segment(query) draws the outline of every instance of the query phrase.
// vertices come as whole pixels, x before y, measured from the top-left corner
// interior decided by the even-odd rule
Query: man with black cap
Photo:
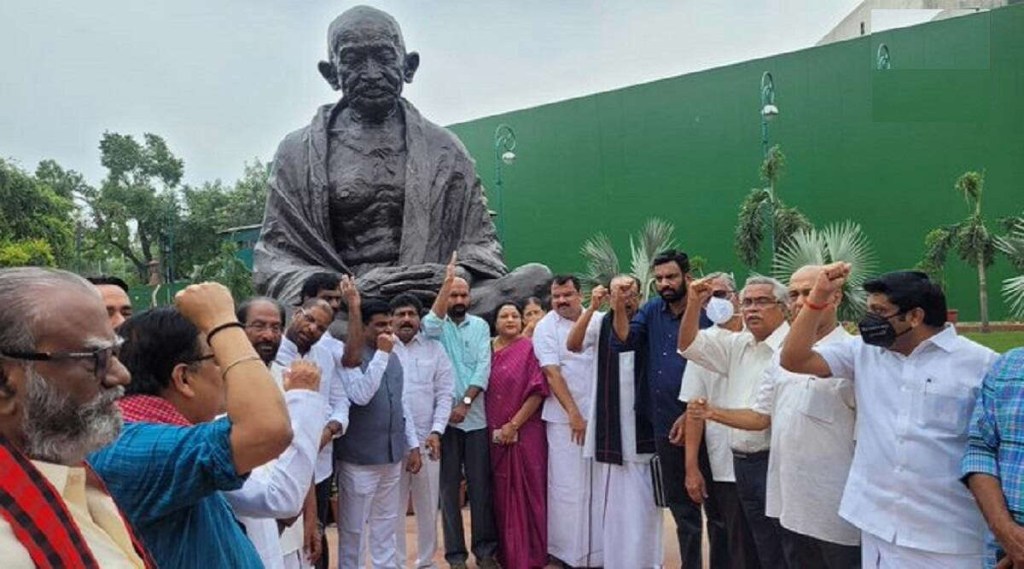
[[[997,355],[991,350],[956,334],[955,328],[947,324],[945,293],[923,273],[910,271],[890,272],[862,285],[868,294],[867,314],[859,323],[860,335],[846,341],[814,346],[815,331],[830,300],[849,276],[850,264],[838,262],[822,267],[781,352],[781,365],[792,372],[827,377],[835,376],[853,379],[858,411],[856,450],[838,513],[862,531],[862,555],[865,566],[902,568],[976,568],[982,565],[985,525],[970,493],[960,481],[960,460],[966,449],[969,419],[983,378]]]

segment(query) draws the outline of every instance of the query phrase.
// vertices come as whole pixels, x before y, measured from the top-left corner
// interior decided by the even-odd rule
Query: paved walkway
[[[670,513],[667,509],[664,510],[663,541],[665,552],[665,569],[678,569],[680,565],[678,543],[675,537],[675,525]],[[407,543],[409,548],[408,557],[414,560],[416,547],[415,528],[415,522],[413,516],[406,516],[406,527]],[[441,532],[439,523],[438,536],[439,543],[438,552],[435,556],[435,561],[439,569],[447,569],[448,565],[444,561],[443,549],[441,545]],[[337,534],[335,526],[331,526],[326,530],[331,552],[337,552]],[[469,519],[470,521],[468,507],[463,514],[463,521],[467,540],[470,536]],[[331,569],[337,569],[336,555],[332,555]],[[469,567],[473,569],[477,566],[471,560]],[[412,568],[412,560],[406,566]]]

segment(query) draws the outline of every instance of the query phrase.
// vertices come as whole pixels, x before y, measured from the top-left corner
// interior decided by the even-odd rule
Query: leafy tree
[[[653,291],[654,278],[651,264],[656,255],[665,250],[675,247],[674,233],[675,229],[671,223],[658,218],[650,218],[644,225],[640,231],[629,239],[631,257],[629,274],[637,278],[641,285],[642,301],[646,301]],[[622,272],[617,255],[611,242],[604,234],[600,233],[584,242],[580,252],[586,261],[586,268],[582,278],[583,284],[589,288],[599,284],[606,285],[612,277]]]
[[[49,243],[41,239],[28,239],[15,242],[0,243],[0,267],[37,266],[55,266],[55,259]]]
[[[250,297],[255,294],[251,270],[236,256],[237,248],[233,243],[223,242],[220,247],[217,255],[205,263],[196,267],[190,276],[192,282],[215,281],[221,283],[229,289],[234,299],[242,299]]]
[[[173,155],[163,138],[153,134],[146,133],[141,144],[130,135],[105,132],[100,142],[101,162],[108,172],[100,188],[86,190],[84,196],[89,206],[94,228],[94,241],[112,247],[131,261],[140,279],[145,280],[149,263],[157,258],[159,253],[167,254],[173,249],[174,229],[180,225],[180,215],[175,190],[183,175],[183,161]]]
[[[955,251],[960,259],[976,268],[979,288],[979,300],[982,332],[989,332],[989,321],[987,287],[987,268],[993,264],[996,248],[995,238],[988,229],[982,213],[982,202],[984,182],[984,176],[977,172],[969,171],[960,176],[954,186],[955,190],[963,196],[967,204],[968,216],[959,222],[933,230],[926,238],[926,252],[922,265],[940,270],[944,269],[947,257],[950,251]]]
[[[752,189],[741,205],[734,240],[734,247],[741,262],[751,268],[755,268],[760,262],[763,243],[767,233],[770,240],[769,249],[773,259],[798,231],[807,231],[813,228],[806,216],[794,207],[786,206],[778,197],[776,189],[777,183],[785,164],[785,157],[778,145],[770,148],[760,168],[760,174],[767,187]]]
[[[838,315],[841,320],[851,321],[859,318],[864,312],[866,305],[866,294],[861,287],[875,268],[875,257],[869,242],[858,224],[848,221],[830,225],[822,229],[798,230],[781,249],[775,259],[773,269],[774,277],[783,282],[787,282],[792,274],[798,269],[807,265],[820,265],[842,261],[851,264],[851,271],[843,287],[843,300],[839,307]]]
[[[1015,270],[1021,274],[1004,280],[1002,290],[1004,298],[1011,307],[1011,312],[1013,316],[1024,319],[1024,214],[1004,220],[1008,231],[1006,236],[996,237],[995,246],[1007,256]]]
[[[59,194],[49,184],[39,180],[16,166],[0,158],[0,245],[4,246],[11,259],[18,258],[28,259],[23,264],[35,264],[52,265],[66,260],[73,252],[74,223],[73,218],[74,205],[70,198]]]

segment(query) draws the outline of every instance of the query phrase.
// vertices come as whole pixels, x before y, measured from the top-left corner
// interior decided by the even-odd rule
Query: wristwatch
[[[462,398],[462,403],[468,406],[472,406],[473,401],[472,397],[466,396]]]

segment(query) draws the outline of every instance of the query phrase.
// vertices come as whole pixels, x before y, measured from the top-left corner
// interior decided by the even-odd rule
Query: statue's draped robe
[[[496,278],[507,274],[507,270],[472,159],[463,145],[451,132],[424,119],[410,103],[401,99],[401,110],[405,118],[406,166],[403,223],[398,255],[398,267],[426,263],[447,264],[453,251],[458,250],[458,263],[480,278]],[[346,105],[344,98],[339,104],[321,106],[310,125],[288,135],[280,145],[274,159],[262,230],[254,252],[254,279],[257,290],[287,302],[297,299],[303,281],[315,272],[352,273],[335,248],[329,208],[330,194],[328,172],[328,129],[333,119]]]

